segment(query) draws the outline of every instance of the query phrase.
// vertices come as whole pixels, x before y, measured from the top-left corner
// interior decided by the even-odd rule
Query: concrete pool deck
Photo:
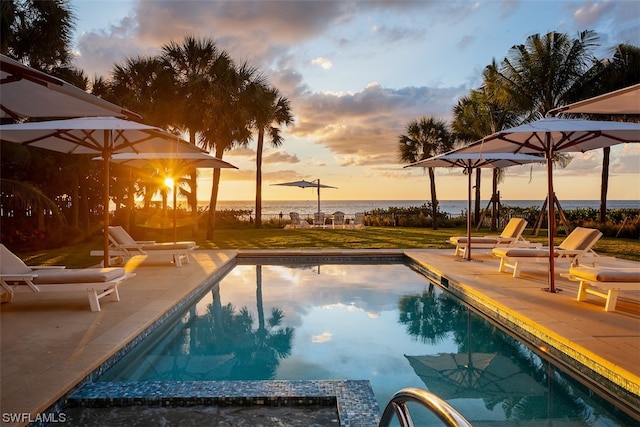
[[[33,419],[63,397],[88,375],[122,347],[205,282],[213,284],[238,254],[242,256],[293,256],[350,257],[369,254],[404,254],[438,277],[446,277],[451,290],[466,299],[473,299],[503,316],[523,330],[536,333],[567,353],[612,376],[615,383],[622,382],[637,395],[640,382],[640,292],[622,292],[615,312],[604,312],[604,300],[591,297],[585,302],[576,302],[577,284],[559,276],[567,270],[559,263],[557,270],[557,287],[564,291],[556,294],[540,291],[547,284],[545,264],[528,266],[517,280],[509,274],[498,272],[498,259],[479,252],[474,254],[475,261],[469,262],[454,257],[452,249],[427,249],[422,250],[354,250],[219,251],[199,250],[194,252],[191,263],[180,268],[135,257],[126,266],[127,270],[137,274],[120,287],[121,302],[103,301],[101,312],[91,312],[84,293],[34,294],[18,294],[11,303],[0,305],[0,414],[30,414]],[[639,263],[617,259],[616,266],[639,266]]]

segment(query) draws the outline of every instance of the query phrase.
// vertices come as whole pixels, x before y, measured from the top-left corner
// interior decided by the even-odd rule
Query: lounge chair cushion
[[[569,273],[572,276],[592,282],[640,282],[640,269],[636,268],[617,268],[595,267],[571,267]]]
[[[37,285],[56,284],[81,283],[93,283],[108,282],[125,275],[125,269],[116,267],[114,268],[99,268],[77,269],[36,270],[37,276],[33,278],[33,283]]]
[[[145,251],[164,250],[186,250],[193,249],[197,246],[195,242],[187,241],[182,242],[178,242],[174,243],[170,242],[156,243],[149,245],[142,245],[141,249]]]
[[[117,241],[119,245],[139,248],[146,251],[157,250],[183,250],[194,249],[197,244],[193,241],[169,242],[160,243],[152,242],[139,242],[132,238],[124,228],[120,226],[109,226],[109,234]]]
[[[495,248],[491,251],[496,255],[502,257],[520,257],[541,258],[548,257],[550,252],[546,249],[522,248]],[[557,256],[559,255],[556,251],[553,255]]]
[[[497,244],[506,241],[497,236],[495,237],[478,237],[472,236],[471,239],[472,245],[473,243],[480,244]],[[450,237],[451,242],[456,244],[467,243],[468,241],[467,237],[458,236]]]

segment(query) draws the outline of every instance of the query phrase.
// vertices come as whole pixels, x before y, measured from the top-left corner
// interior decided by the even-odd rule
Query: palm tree
[[[72,32],[74,28],[74,15],[68,1],[60,0],[41,1],[37,0],[2,0],[1,10],[2,14],[2,40],[0,44],[0,52],[18,60],[34,68],[49,72],[58,67],[65,67],[69,65],[73,57],[71,49],[72,41]]]
[[[398,140],[399,144],[400,161],[407,163],[411,163],[426,159],[435,155],[446,152],[452,149],[454,144],[454,139],[452,134],[449,130],[446,122],[432,117],[424,117],[419,120],[413,120],[407,124],[406,135],[400,135]],[[435,177],[434,168],[429,167],[428,171],[430,182],[433,226],[434,231],[438,228],[437,223],[438,202],[436,194]]]
[[[138,57],[127,58],[123,64],[116,64],[112,71],[109,86],[109,96],[113,97],[113,101],[123,106],[142,115],[146,123],[162,127],[167,127],[175,124],[174,111],[175,101],[180,95],[174,86],[174,73],[169,64],[160,57]]]
[[[180,129],[189,132],[189,141],[195,145],[198,141],[198,134],[201,133],[200,140],[205,146],[209,145],[204,134],[209,128],[214,127],[224,101],[219,99],[229,81],[229,75],[233,73],[234,64],[226,51],[219,49],[213,40],[207,38],[197,39],[192,36],[187,36],[181,44],[171,42],[162,48],[162,59],[170,66],[174,73],[176,92],[180,96],[174,100],[175,121],[174,125]],[[188,199],[194,216],[193,227],[193,233],[197,232],[198,223],[197,218],[197,183],[195,169],[190,180],[191,195]]]
[[[255,91],[255,96],[254,111],[255,119],[254,126],[258,132],[257,140],[256,167],[256,184],[255,227],[260,229],[261,225],[262,195],[262,158],[265,133],[268,135],[272,146],[277,147],[281,146],[283,142],[280,129],[277,125],[283,125],[287,126],[293,123],[293,117],[291,112],[289,100],[281,96],[277,89],[258,84]]]
[[[598,45],[598,37],[594,31],[582,31],[575,40],[566,34],[551,32],[543,36],[536,34],[529,36],[524,44],[513,46],[499,68],[492,69],[493,78],[485,81],[485,87],[489,88],[488,94],[500,105],[509,105],[515,108],[521,115],[522,122],[543,118],[550,110],[575,101],[576,88],[582,83],[582,77],[595,59],[592,52]]]
[[[215,95],[215,100],[205,112],[206,116],[205,120],[206,128],[201,134],[200,142],[204,148],[215,151],[215,156],[222,159],[225,152],[239,146],[248,146],[251,136],[251,128],[254,122],[254,118],[250,112],[254,99],[251,84],[259,74],[256,68],[245,62],[230,69],[224,76],[223,83],[219,85]],[[215,225],[215,214],[221,173],[221,169],[214,169],[212,190],[209,207],[206,238],[212,241]]]

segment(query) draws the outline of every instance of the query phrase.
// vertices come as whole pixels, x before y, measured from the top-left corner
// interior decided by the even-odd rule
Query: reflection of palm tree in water
[[[203,352],[208,355],[228,355],[232,358],[226,363],[217,379],[227,378],[236,380],[247,379],[273,379],[280,360],[288,357],[291,353],[294,329],[281,326],[284,314],[281,309],[273,307],[269,318],[265,320],[262,296],[261,269],[258,265],[257,296],[258,328],[254,329],[254,317],[247,307],[242,307],[238,312],[232,304],[222,305],[218,285],[213,288],[213,302],[209,305],[207,314],[194,319],[192,330],[197,338],[192,339],[191,355]]]

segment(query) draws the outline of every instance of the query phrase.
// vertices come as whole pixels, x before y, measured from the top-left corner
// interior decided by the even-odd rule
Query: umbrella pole
[[[320,179],[318,179],[317,182],[317,200],[318,198],[317,205],[317,209],[318,215],[320,212]]]
[[[178,242],[177,241],[177,223],[176,210],[177,192],[176,183],[174,180],[173,185],[173,235],[174,243]]]
[[[471,216],[472,194],[472,172],[473,168],[467,168],[468,176],[468,199],[467,222],[467,246],[465,252],[465,257],[467,261],[471,261]]]
[[[543,288],[543,290],[552,293],[560,292],[562,290],[556,290],[555,283],[555,265],[554,254],[555,250],[554,246],[555,226],[555,208],[554,203],[555,197],[553,185],[553,150],[551,146],[551,135],[547,132],[546,136],[547,142],[547,150],[546,154],[547,160],[548,196],[549,203],[548,206],[548,239],[549,253],[548,288]]]
[[[103,176],[105,188],[104,189],[104,206],[103,221],[104,225],[103,236],[103,247],[104,257],[103,264],[105,268],[110,267],[109,246],[109,202],[110,200],[109,195],[110,173],[109,173],[111,154],[111,132],[107,130],[105,133],[105,141],[108,141],[104,149],[102,154],[104,161],[104,171]]]

